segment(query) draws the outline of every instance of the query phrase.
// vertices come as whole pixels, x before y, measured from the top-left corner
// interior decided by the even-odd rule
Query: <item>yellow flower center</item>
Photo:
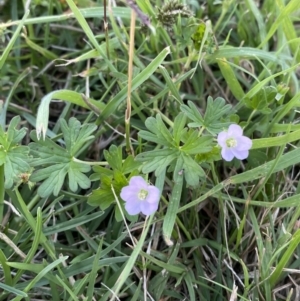
[[[138,198],[141,200],[145,200],[148,194],[148,191],[143,189],[141,189],[138,194]]]
[[[232,148],[237,146],[237,142],[234,138],[230,138],[226,140],[226,144],[228,148]]]

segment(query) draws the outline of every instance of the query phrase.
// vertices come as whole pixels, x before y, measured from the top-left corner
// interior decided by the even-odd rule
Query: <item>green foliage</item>
[[[191,37],[194,43],[194,48],[199,51],[201,46],[201,45],[204,35],[206,28],[206,27],[205,23],[200,23]]]
[[[32,171],[28,162],[29,147],[20,145],[22,141],[26,134],[26,128],[17,129],[20,122],[20,117],[16,116],[11,120],[6,133],[0,125],[0,165],[4,165],[5,181],[5,188],[7,189],[12,188],[13,184],[19,182],[25,174],[28,174]]]
[[[241,300],[288,301],[297,300],[297,280],[294,272],[299,266],[300,241],[299,226],[300,210],[299,205],[300,191],[298,167],[300,161],[299,84],[299,0],[279,1],[225,1],[138,0],[134,1],[143,14],[149,15],[152,29],[145,38],[140,29],[139,14],[136,23],[130,122],[130,127],[124,127],[124,109],[128,92],[128,48],[132,17],[127,1],[118,1],[116,6],[104,8],[104,0],[35,0],[31,1],[0,0],[1,19],[0,30],[0,99],[0,283],[0,301],[37,300],[145,300],[145,285],[148,300]],[[141,174],[162,191],[158,211],[152,216],[127,216],[119,193],[132,177]],[[242,125],[245,135],[254,139],[247,161],[223,162],[215,137],[233,123]],[[132,142],[132,154],[123,151],[127,137]],[[34,130],[29,137],[26,128],[35,129],[46,141],[39,141]],[[29,189],[25,183],[33,179],[37,184]],[[101,25],[106,12],[108,31]],[[143,275],[151,275],[145,284]]]
[[[204,162],[213,163],[213,162],[221,159],[220,152],[220,147],[216,146],[214,146],[211,150],[210,152],[198,154],[195,157],[195,161],[200,164]]]
[[[212,141],[211,137],[198,137],[198,131],[191,129],[189,130],[185,127],[186,123],[186,119],[185,114],[181,113],[175,118],[174,122],[173,131],[168,130],[159,114],[155,118],[151,117],[146,120],[145,125],[149,131],[140,131],[139,136],[145,140],[153,142],[163,147],[164,148],[141,153],[136,156],[136,160],[140,161],[145,163],[142,168],[143,173],[148,173],[154,171],[156,175],[161,174],[165,168],[169,167],[169,171],[173,171],[173,178],[176,183],[183,172],[188,185],[194,186],[198,185],[199,179],[200,177],[204,177],[204,171],[194,160],[193,155],[208,152],[212,147]]]
[[[280,98],[284,95],[277,91],[276,88],[272,86],[267,86],[269,87],[264,87],[256,94],[250,99],[248,98],[245,99],[245,105],[249,108],[262,113],[263,114],[270,114],[272,111],[272,109],[268,107],[275,101],[276,93],[280,93],[279,99]]]
[[[56,196],[58,195],[64,183],[66,177],[68,174],[68,179],[69,189],[75,193],[79,187],[86,189],[90,187],[90,179],[84,174],[90,172],[90,166],[82,162],[78,162],[75,157],[81,150],[84,145],[93,138],[92,134],[96,129],[96,125],[88,124],[81,125],[79,121],[74,118],[70,118],[68,125],[64,119],[60,119],[61,128],[64,138],[65,147],[60,146],[47,137],[45,140],[38,140],[35,131],[31,133],[31,137],[34,142],[29,144],[31,153],[33,157],[31,164],[34,167],[41,167],[34,172],[30,178],[31,181],[36,182],[43,182],[38,189],[38,192],[41,197],[49,197],[52,193]]]
[[[206,52],[209,54],[213,54],[218,47],[217,41],[215,36],[212,30],[212,26],[210,21],[205,22],[207,23],[201,22],[200,22],[199,26],[198,24],[191,37],[191,38],[194,44],[194,48],[198,51]],[[201,46],[203,42],[203,49],[201,49]]]
[[[140,162],[135,162],[132,156],[130,154],[124,161],[122,154],[122,147],[118,147],[114,145],[111,145],[108,152],[106,149],[104,152],[104,156],[111,169],[106,168],[99,166],[93,167],[94,172],[90,177],[92,181],[100,180],[100,188],[93,190],[88,199],[89,204],[95,206],[100,206],[101,209],[104,210],[111,206],[116,200],[115,195],[119,196],[122,188],[128,185],[128,181],[125,175],[130,173],[129,178],[134,175],[138,174],[137,168],[140,166]],[[119,210],[118,206],[116,206],[115,216],[118,221],[123,220]],[[132,217],[128,216],[129,220],[132,220]],[[121,203],[124,210],[123,201]],[[113,193],[112,187],[115,191]]]
[[[225,104],[225,100],[221,97],[217,97],[214,101],[210,95],[207,100],[207,105],[206,110],[204,115],[201,114],[196,106],[192,101],[188,101],[188,105],[181,105],[180,109],[194,122],[188,124],[188,126],[193,128],[196,127],[202,127],[206,130],[213,135],[215,135],[231,124],[230,119],[230,113],[232,113],[231,105]]]
[[[94,189],[88,199],[89,204],[95,206],[100,206],[101,210],[105,210],[112,205],[116,201],[115,196],[112,190],[112,186],[117,196],[119,196],[122,188],[128,184],[126,177],[120,172],[116,171],[110,176],[105,175],[102,171],[100,166],[96,171],[102,174],[98,176],[101,183],[99,188],[95,190]],[[116,207],[117,212],[119,207]]]

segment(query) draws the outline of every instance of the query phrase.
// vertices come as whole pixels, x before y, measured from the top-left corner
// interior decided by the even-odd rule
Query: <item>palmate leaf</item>
[[[127,174],[133,172],[133,171],[138,169],[140,165],[140,163],[136,162],[133,157],[132,155],[128,155],[124,161],[123,159],[122,150],[122,146],[117,147],[116,145],[111,145],[108,150],[104,150],[104,156],[109,165],[111,169],[106,168],[99,166],[94,166],[93,169],[94,173],[90,176],[91,180],[94,181],[99,180],[100,175],[106,175],[112,177],[113,177],[114,170],[115,171],[119,171],[126,175]]]
[[[119,171],[115,171],[111,177],[106,175],[100,175],[101,186],[97,189],[93,191],[90,195],[88,199],[88,203],[91,205],[96,206],[100,206],[101,210],[104,210],[108,208],[111,204],[115,202],[115,197],[112,191],[111,185],[113,185],[116,195],[120,194],[121,190],[124,186],[128,185],[128,182],[126,178],[123,174],[123,173]]]
[[[23,174],[29,174],[31,170],[29,163],[29,147],[19,145],[26,134],[26,128],[16,129],[20,121],[20,117],[16,116],[11,120],[6,133],[0,126],[0,165],[4,164],[5,182],[5,188],[8,189],[12,187],[14,183],[19,183]]]
[[[230,115],[229,114],[232,108],[230,104],[225,105],[225,101],[222,97],[218,97],[214,100],[209,95],[207,102],[207,109],[203,117],[196,106],[192,101],[188,101],[188,105],[181,105],[180,109],[194,122],[188,124],[189,127],[204,127],[207,131],[213,135],[217,134],[225,128],[226,128],[231,124],[230,119]]]
[[[186,117],[184,113],[180,113],[175,119],[174,122],[173,129],[169,130],[164,124],[160,115],[157,115],[156,118],[151,117],[146,120],[146,125],[150,132],[144,131],[139,131],[139,136],[146,140],[156,143],[163,146],[164,148],[138,154],[135,159],[136,161],[145,162],[142,168],[143,173],[155,172],[156,177],[169,167],[168,171],[173,171],[173,178],[176,183],[178,176],[184,175],[188,185],[195,186],[198,184],[200,177],[204,177],[204,172],[200,165],[194,160],[193,155],[209,152],[212,147],[212,137],[198,137],[199,132],[193,129],[187,130],[186,126]]]
[[[31,132],[31,137],[34,142],[29,144],[30,150],[33,157],[31,161],[31,166],[40,168],[33,173],[30,178],[30,181],[37,182],[43,182],[38,189],[38,194],[42,197],[49,197],[52,193],[57,197],[68,175],[68,182],[70,190],[74,192],[80,187],[84,189],[90,188],[91,180],[84,174],[90,171],[90,166],[81,162],[77,162],[74,156],[79,153],[85,143],[93,138],[92,134],[96,127],[95,125],[87,124],[81,125],[79,121],[74,118],[70,118],[68,125],[64,119],[60,120],[60,121],[65,143],[65,148],[55,143],[55,142],[48,138],[44,140],[38,140],[36,131]]]
[[[165,169],[175,160],[180,156],[180,151],[179,151],[175,149],[164,149],[160,150],[156,150],[142,153],[136,156],[136,160],[139,161],[146,162],[143,166],[142,170],[144,174],[145,173],[149,173],[153,171],[155,171],[155,175],[157,176]]]
[[[104,151],[104,156],[107,161],[112,169],[115,170],[122,170],[122,164],[123,166],[122,157],[122,148],[114,145],[111,145],[109,149],[109,151],[105,150]]]
[[[157,114],[156,118],[152,117],[147,118],[145,124],[147,128],[150,132],[146,131],[140,131],[139,134],[140,137],[145,139],[146,140],[158,143],[159,144],[167,146],[173,146],[174,144],[174,139],[170,132],[167,128],[162,120],[162,119],[161,115]]]
[[[66,149],[72,156],[76,156],[78,153],[82,148],[89,140],[93,139],[92,133],[96,130],[97,126],[93,124],[87,124],[81,125],[79,121],[75,118],[71,117],[67,125],[66,120],[62,119],[60,121],[61,127],[66,145]]]
[[[101,186],[97,189],[93,190],[91,194],[89,195],[88,202],[91,206],[99,206],[102,210],[106,210],[115,200],[112,190],[111,191],[112,178],[104,174],[100,176]],[[125,182],[125,186],[127,184],[126,180]]]
[[[100,180],[100,188],[93,190],[88,199],[88,203],[93,206],[99,206],[103,211],[113,204],[115,204],[116,199],[114,194],[112,190],[112,185],[116,194],[116,195],[120,195],[121,190],[123,187],[128,185],[128,181],[125,175],[130,173],[129,178],[130,178],[134,175],[138,175],[138,168],[140,167],[141,163],[134,161],[134,158],[130,155],[123,161],[123,153],[122,146],[111,145],[109,149],[104,151],[104,156],[109,165],[111,169],[105,168],[101,166],[94,166],[93,169],[94,173],[90,176],[91,181],[96,181]],[[115,211],[115,215],[117,222],[123,219],[117,205]],[[123,206],[125,204],[122,202],[119,203]],[[130,221],[133,218],[129,218]]]
[[[119,196],[122,188],[128,185],[128,180],[121,171],[115,170],[112,175],[103,174],[99,174],[101,186],[97,189],[92,191],[88,199],[88,203],[93,206],[98,206],[104,211],[113,204],[116,204],[116,199],[112,189],[112,186],[116,195]],[[122,212],[125,213],[127,219],[131,221],[136,221],[137,216],[130,216],[124,208],[125,203],[122,201],[118,204],[123,208]],[[120,211],[119,206],[115,206],[115,217],[117,221],[122,221],[122,215]],[[120,197],[119,200],[120,202]]]
[[[211,150],[212,146],[212,138],[209,136],[198,137],[198,132],[197,132],[193,130],[189,130],[186,134],[187,135],[183,135],[182,140],[184,144],[181,148],[182,151],[190,155],[195,155],[201,153],[205,153]]]
[[[130,178],[134,175],[138,175],[138,169],[141,163],[134,161],[134,157],[130,155],[123,161],[122,146],[111,145],[109,149],[104,151],[104,155],[111,169],[105,168],[101,166],[94,166],[93,169],[94,173],[89,177],[93,181],[100,180],[100,188],[93,190],[88,199],[88,203],[93,206],[99,206],[103,211],[116,202],[115,196],[112,190],[112,186],[117,196],[120,195],[121,190],[123,187],[128,185],[128,181],[125,175],[130,173],[129,178]],[[118,206],[115,206],[115,217],[117,221],[122,221],[122,216]],[[126,215],[129,220],[133,220],[132,217]],[[120,206],[124,206],[124,202],[120,202]],[[127,215],[126,210],[122,211]]]

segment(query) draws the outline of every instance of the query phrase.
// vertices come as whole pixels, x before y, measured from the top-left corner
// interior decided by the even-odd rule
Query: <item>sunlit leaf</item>
[[[221,97],[217,97],[214,101],[209,95],[207,102],[207,107],[204,117],[200,112],[196,106],[192,101],[188,101],[188,105],[181,105],[180,109],[194,122],[188,124],[189,127],[203,127],[210,133],[214,135],[218,134],[219,132],[228,127],[231,123],[230,121],[231,105],[225,104],[225,100]]]
[[[201,46],[201,45],[204,35],[206,28],[206,27],[205,23],[200,23],[197,27],[191,38],[193,39],[195,49],[199,51]]]
[[[139,132],[139,136],[144,139],[161,145],[163,148],[141,153],[136,156],[135,160],[145,163],[142,168],[143,173],[149,173],[154,171],[156,176],[162,173],[166,168],[169,172],[173,172],[173,176],[174,182],[182,172],[183,173],[188,185],[194,186],[198,184],[199,178],[204,176],[204,172],[198,163],[194,160],[193,155],[204,152],[209,152],[212,147],[212,137],[205,136],[199,137],[199,131],[192,129],[189,130],[185,127],[186,123],[186,114],[181,113],[174,119],[174,124],[172,129],[168,129],[162,120],[161,116],[157,114],[156,118],[152,117],[148,118],[145,123],[150,132],[144,131]]]

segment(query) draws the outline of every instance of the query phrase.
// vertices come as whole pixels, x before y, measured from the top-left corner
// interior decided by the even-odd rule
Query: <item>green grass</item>
[[[0,128],[0,300],[89,300],[117,300],[290,301],[297,300],[300,262],[299,201],[300,132],[299,117],[300,97],[299,0],[173,1],[167,10],[173,14],[163,14],[167,0],[136,0],[138,7],[151,18],[152,31],[137,19],[135,26],[134,53],[129,43],[132,12],[126,1],[116,1],[118,6],[107,9],[108,32],[104,27],[104,0],[34,0],[30,1],[8,0],[0,3]],[[119,193],[132,175],[142,175],[162,191],[158,212],[150,216],[128,216]],[[253,143],[248,160],[224,162],[216,145],[216,136],[229,123],[239,123]],[[195,121],[189,116],[190,102],[207,118]],[[126,110],[130,104],[131,112],[125,122]],[[132,80],[127,74],[132,66]],[[128,99],[128,85],[132,96]]]

